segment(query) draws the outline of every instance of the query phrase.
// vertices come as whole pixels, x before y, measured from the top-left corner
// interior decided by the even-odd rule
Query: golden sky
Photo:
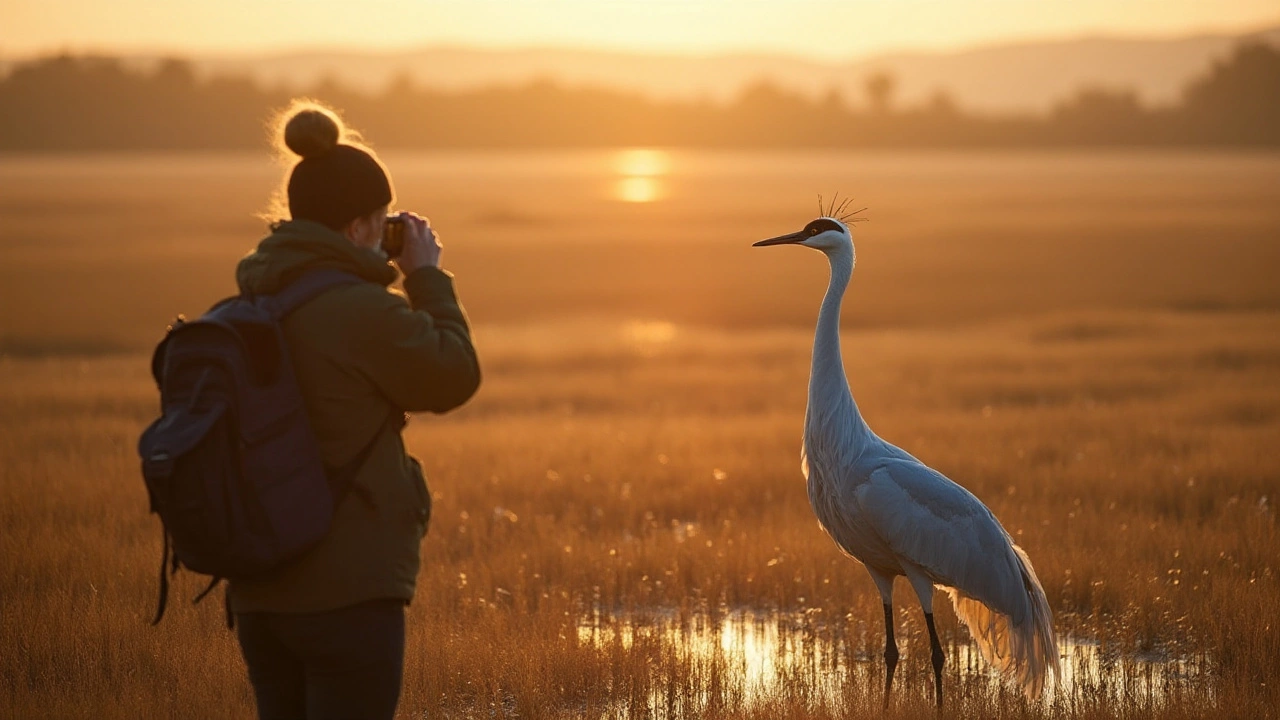
[[[1280,24],[1280,3],[1275,0],[3,0],[0,4],[0,55],[9,57],[53,50],[160,51],[188,54],[253,52],[302,48],[399,49],[444,44],[507,47],[567,46],[617,50],[709,54],[729,52],[778,52],[836,59],[900,49],[951,49],[993,42],[1062,38],[1093,34],[1164,37],[1198,31],[1239,31]]]

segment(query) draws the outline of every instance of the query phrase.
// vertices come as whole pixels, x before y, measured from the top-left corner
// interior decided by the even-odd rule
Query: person
[[[406,411],[446,412],[466,402],[480,386],[480,371],[467,319],[455,293],[452,275],[439,267],[442,245],[427,220],[411,212],[400,213],[404,227],[404,249],[391,265],[380,244],[394,192],[385,168],[332,111],[317,104],[296,104],[283,114],[283,143],[300,157],[286,177],[289,219],[273,224],[271,233],[237,266],[236,279],[242,294],[273,295],[305,272],[326,267],[347,272],[365,281],[331,288],[284,318],[282,329],[325,465],[339,468],[360,458],[349,492],[340,494],[332,525],[323,540],[301,558],[264,577],[231,581],[227,595],[260,718],[392,718],[400,696],[405,638],[405,607],[413,595],[431,503],[420,463],[406,452],[400,433]],[[403,274],[404,296],[387,289],[397,278],[396,265]]]

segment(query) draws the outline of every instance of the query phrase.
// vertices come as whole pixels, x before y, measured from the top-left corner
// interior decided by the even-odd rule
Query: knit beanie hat
[[[383,166],[371,154],[356,146],[339,143],[341,128],[339,119],[321,108],[305,108],[291,116],[284,128],[284,142],[288,148],[303,158],[294,166],[288,181],[287,192],[290,213],[293,218],[316,221],[339,231],[353,220],[391,203],[394,194]]]

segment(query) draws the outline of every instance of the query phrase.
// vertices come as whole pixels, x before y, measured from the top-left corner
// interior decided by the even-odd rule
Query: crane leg
[[[886,644],[884,656],[886,667],[886,673],[884,697],[884,707],[888,708],[891,687],[899,655],[894,636],[894,627],[892,605],[886,602],[884,609],[886,632]]]
[[[940,708],[943,702],[942,679],[942,670],[945,660],[945,656],[935,628],[934,617],[932,613],[925,613],[926,622],[929,633],[932,652],[932,662],[935,678],[936,705]]]

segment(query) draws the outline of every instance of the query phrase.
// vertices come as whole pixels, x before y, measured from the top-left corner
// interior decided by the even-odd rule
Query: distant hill
[[[0,81],[0,151],[161,150],[261,147],[264,117],[301,93],[335,105],[385,147],[595,147],[650,146],[743,148],[752,147],[977,147],[1192,145],[1280,147],[1280,45],[1239,43],[1220,61],[1201,67],[1169,106],[1143,107],[1132,90],[1085,88],[1064,96],[1047,114],[1020,111],[982,112],[943,100],[921,106],[891,102],[891,82],[872,74],[870,107],[851,107],[827,97],[806,97],[777,83],[751,86],[726,103],[650,98],[632,89],[592,88],[526,80],[495,88],[493,79],[469,89],[444,89],[397,82],[382,91],[362,91],[323,81],[298,90],[266,86],[247,77],[200,78],[201,71],[189,60],[168,60],[151,69],[138,68],[139,59],[62,55],[24,61]]]
[[[1203,73],[1243,40],[1256,40],[1280,47],[1280,26],[1237,35],[1200,35],[1176,38],[1087,37],[1071,40],[992,45],[951,53],[898,53],[834,63],[783,55],[653,55],[565,49],[491,50],[447,46],[385,54],[337,50],[237,56],[197,56],[189,58],[200,76],[242,76],[285,90],[313,87],[324,77],[357,90],[381,91],[399,78],[432,90],[466,90],[480,86],[523,85],[541,78],[571,87],[591,86],[640,92],[655,99],[729,99],[760,80],[817,98],[835,88],[851,107],[864,104],[864,83],[870,73],[889,72],[895,81],[897,106],[921,105],[942,90],[962,109],[982,113],[1040,113],[1087,86],[1132,91],[1148,106],[1174,105],[1185,83]],[[145,67],[156,64],[156,56],[122,56],[129,64]],[[18,59],[0,59],[0,75]]]
[[[992,45],[957,52],[888,54],[844,63],[824,63],[797,57],[762,55],[681,56],[556,49],[506,50],[442,47],[392,54],[334,51],[294,52],[261,56],[192,58],[199,73],[247,75],[273,86],[308,87],[325,76],[354,88],[380,90],[401,76],[416,85],[438,89],[460,89],[499,84],[523,84],[536,79],[548,79],[567,85],[638,90],[654,98],[688,99],[702,97],[722,100],[738,94],[744,87],[762,79],[815,96],[835,87],[852,106],[863,102],[865,78],[872,72],[886,71],[896,79],[896,99],[904,106],[926,102],[936,91],[944,91],[964,109],[981,112],[1039,112],[1086,86],[1133,89],[1146,105],[1172,105],[1186,81],[1199,75],[1243,39],[1254,38],[1280,46],[1280,26],[1243,35],[1209,34],[1173,39],[1088,38],[1073,40]],[[155,58],[133,58],[142,65]]]
[[[967,108],[984,111],[1044,110],[1083,87],[1134,90],[1143,102],[1150,105],[1174,105],[1184,85],[1191,79],[1204,74],[1213,61],[1223,58],[1242,40],[1257,40],[1280,46],[1280,26],[1265,31],[1240,35],[1206,35],[1168,40],[1089,38],[1069,41],[993,46],[948,55],[926,54],[895,55],[855,64],[848,69],[861,75],[872,69],[887,70],[899,79],[904,99],[918,99],[937,89],[945,89]]]

